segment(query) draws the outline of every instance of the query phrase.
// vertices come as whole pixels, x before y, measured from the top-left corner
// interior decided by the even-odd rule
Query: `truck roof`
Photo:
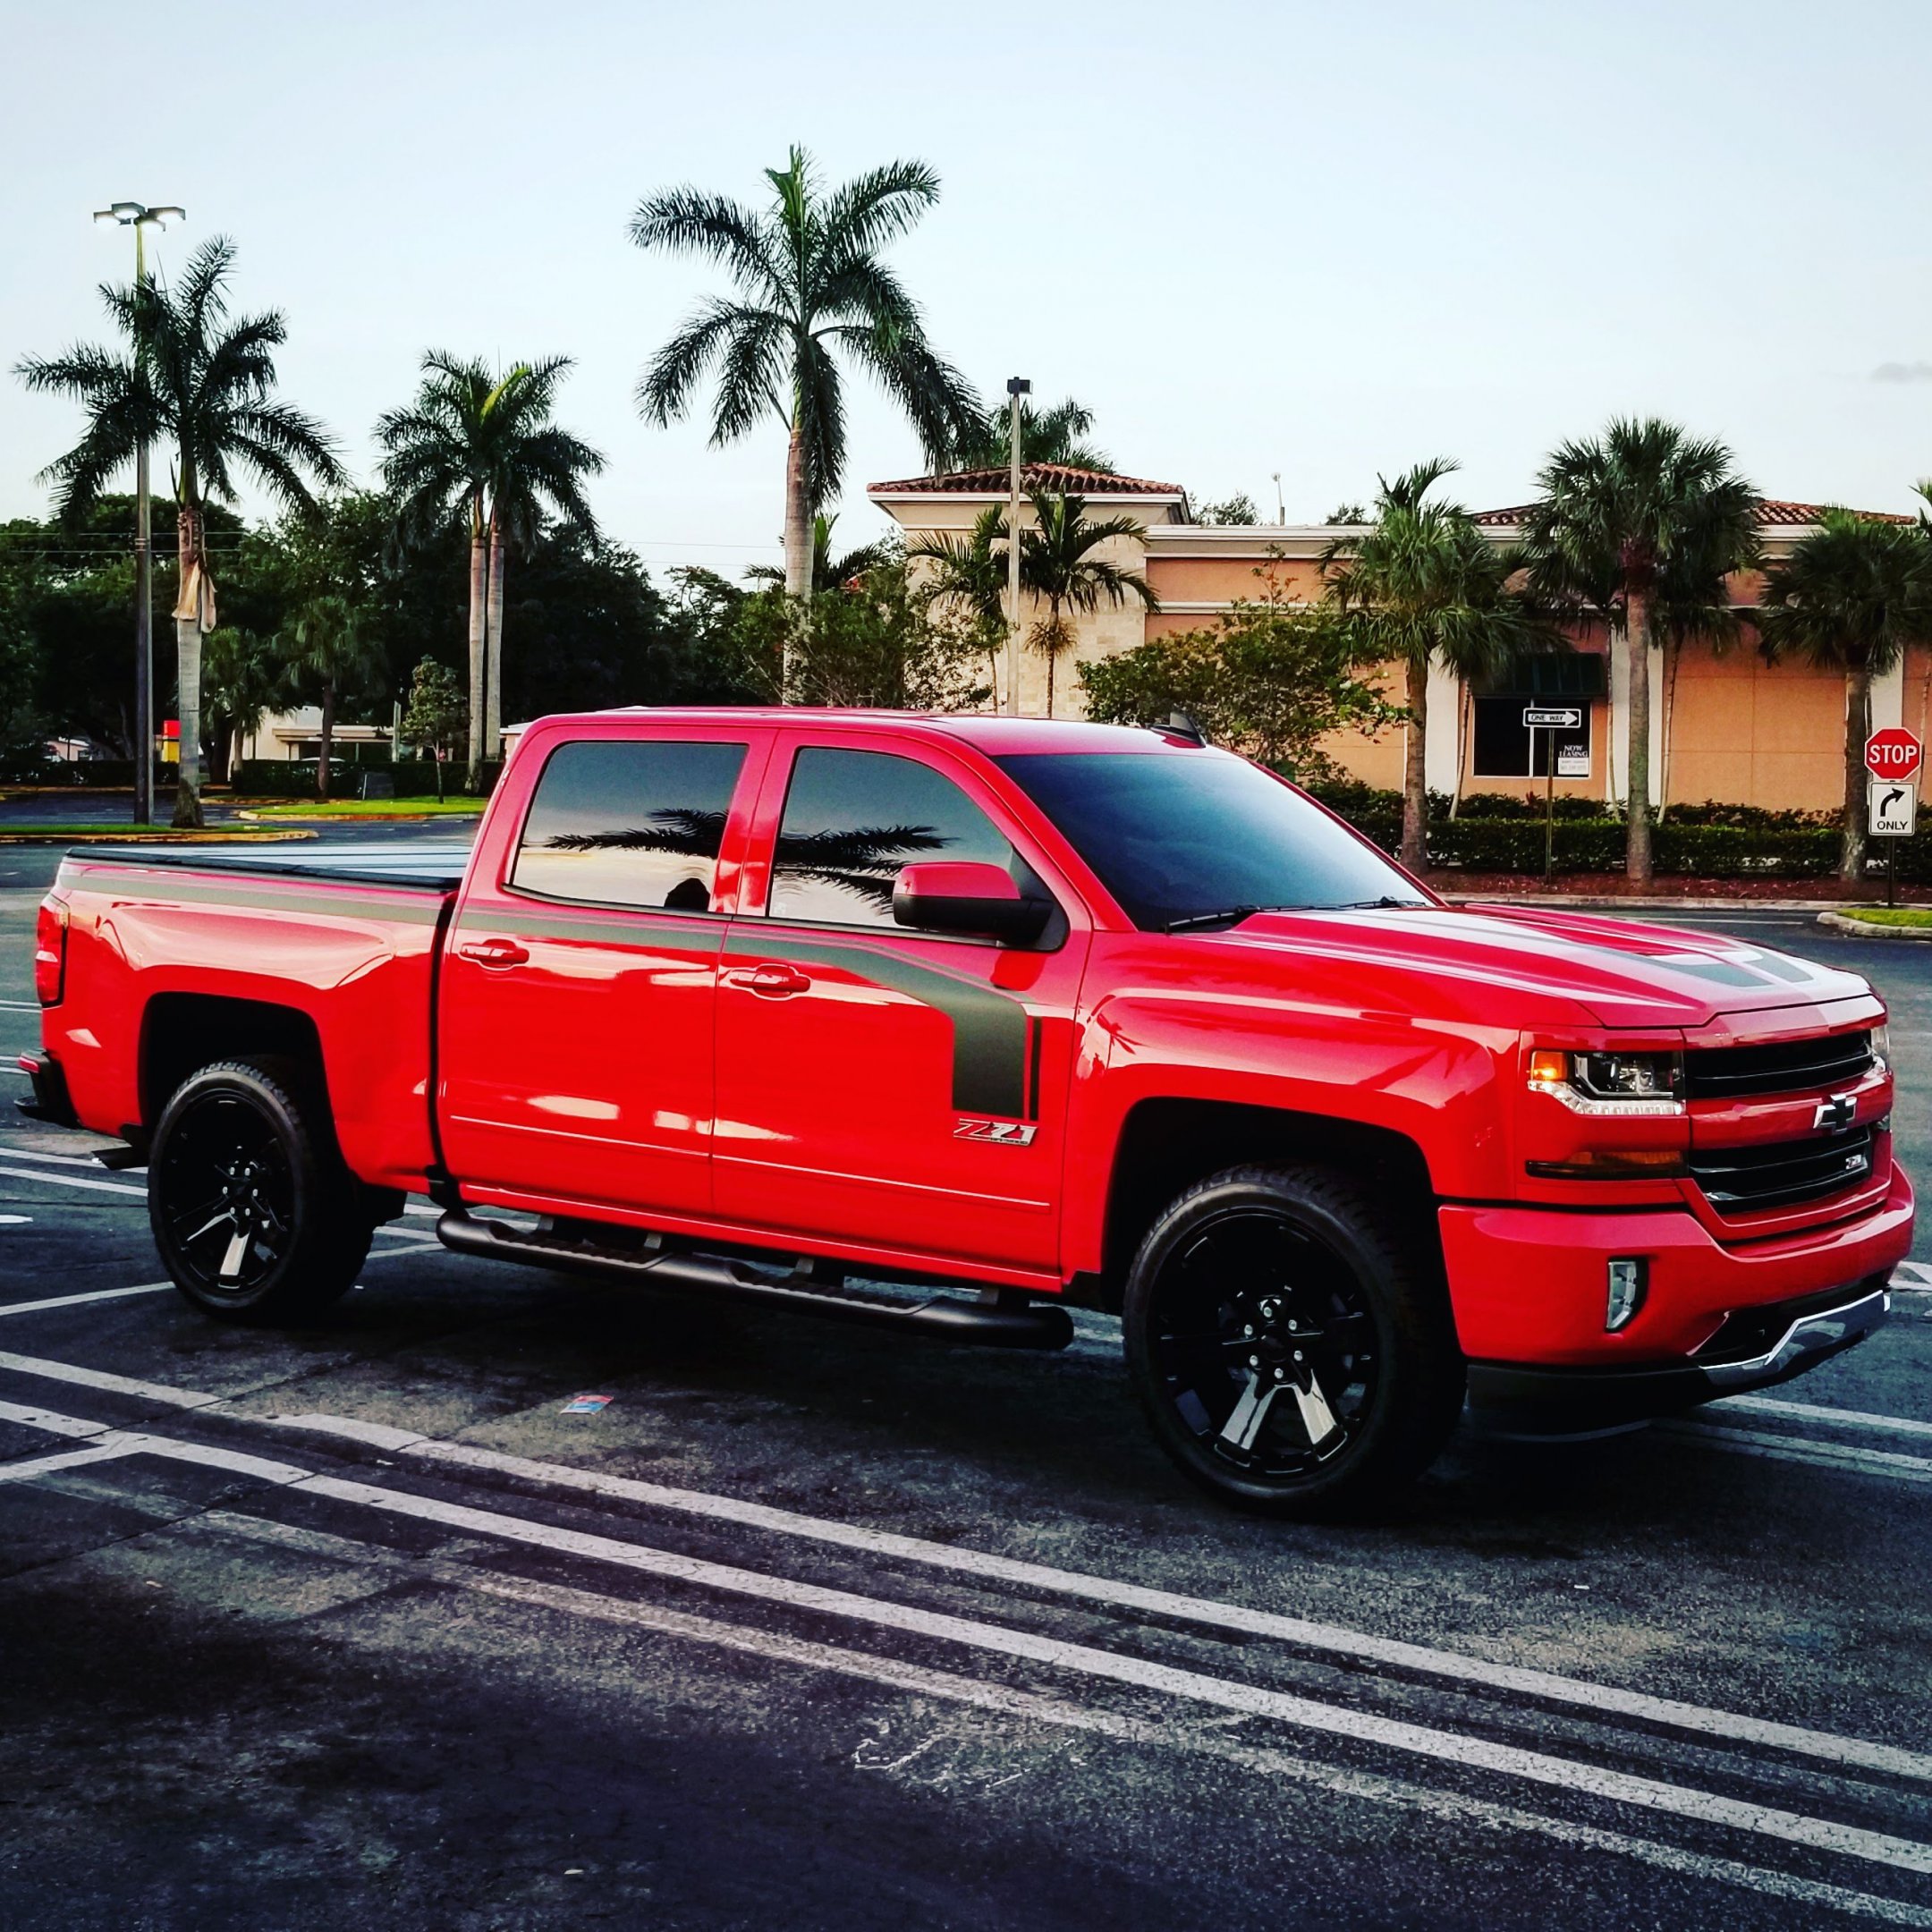
[[[539,724],[550,731],[614,720],[640,720],[662,725],[739,722],[765,728],[835,728],[844,731],[942,735],[969,743],[988,755],[1046,752],[1080,753],[1151,751],[1190,748],[1190,740],[1163,731],[1071,720],[979,714],[926,713],[882,708],[811,707],[659,707],[640,706],[584,713],[550,715],[514,730],[526,731]]]

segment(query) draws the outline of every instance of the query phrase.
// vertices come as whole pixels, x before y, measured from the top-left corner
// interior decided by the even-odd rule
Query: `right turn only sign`
[[[1868,784],[1868,835],[1872,836],[1911,836],[1914,833],[1917,788],[1913,783],[1884,778],[1873,778]]]

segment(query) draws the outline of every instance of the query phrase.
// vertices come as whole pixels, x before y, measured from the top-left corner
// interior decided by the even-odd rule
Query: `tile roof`
[[[1759,498],[1755,505],[1755,521],[1761,527],[1785,527],[1815,525],[1820,519],[1826,506],[1784,500]],[[1475,513],[1472,521],[1485,527],[1513,527],[1521,525],[1534,506],[1526,504]],[[1860,512],[1856,513],[1876,521],[1907,525],[1916,521],[1912,516],[1893,513]]]
[[[1181,485],[1053,463],[1022,463],[1022,487],[1069,494],[1104,496],[1182,496]],[[1009,487],[1010,470],[1004,466],[874,483],[867,487],[869,496],[933,493],[1005,494]]]

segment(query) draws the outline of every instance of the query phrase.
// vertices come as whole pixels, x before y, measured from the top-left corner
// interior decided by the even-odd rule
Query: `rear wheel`
[[[294,1065],[278,1060],[234,1060],[205,1066],[189,1078],[166,1103],[154,1137],[148,1170],[150,1226],[167,1272],[183,1295],[203,1311],[224,1319],[259,1323],[294,1322],[313,1315],[346,1292],[366,1258],[376,1218],[360,1184],[342,1162],[321,1104],[305,1096]]]
[[[1464,1370],[1443,1293],[1423,1251],[1393,1227],[1387,1206],[1344,1177],[1320,1168],[1233,1168],[1190,1188],[1169,1207],[1145,1238],[1131,1272],[1123,1309],[1131,1375],[1162,1445],[1191,1479],[1236,1506],[1286,1516],[1335,1516],[1375,1507],[1423,1470],[1452,1432],[1462,1404]]]

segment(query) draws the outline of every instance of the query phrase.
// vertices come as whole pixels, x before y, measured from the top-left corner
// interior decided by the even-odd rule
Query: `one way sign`
[[[1917,794],[1916,785],[1894,780],[1874,778],[1868,786],[1868,835],[1872,836],[1911,836],[1914,834]]]

